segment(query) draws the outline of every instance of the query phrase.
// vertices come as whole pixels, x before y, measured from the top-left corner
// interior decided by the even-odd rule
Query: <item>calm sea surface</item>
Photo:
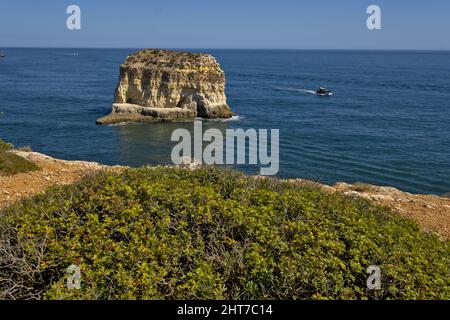
[[[293,51],[202,50],[213,54],[219,61],[226,74],[229,105],[239,116],[239,120],[224,122],[205,122],[205,128],[280,128],[280,176],[315,179],[326,183],[362,181],[375,184],[395,186],[406,191],[425,193],[450,193],[450,53],[444,52]],[[170,162],[171,143],[170,136],[176,127],[192,128],[192,124],[131,124],[111,126],[96,126],[94,120],[110,111],[118,75],[119,66],[134,49],[103,50],[85,49],[2,49],[7,58],[0,60],[0,137],[17,145],[30,145],[36,151],[66,159],[78,159],[135,166]],[[319,86],[331,87],[336,94],[332,97],[318,97],[305,91]],[[242,168],[250,173],[255,172],[254,168]]]

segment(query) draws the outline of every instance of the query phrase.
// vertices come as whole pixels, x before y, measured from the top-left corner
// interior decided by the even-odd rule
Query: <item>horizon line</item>
[[[132,47],[125,46],[123,47],[76,47],[66,46],[68,47],[60,46],[3,46],[5,47],[0,46],[0,49],[92,49],[96,50],[129,49],[140,49],[149,48],[173,50],[237,50],[260,51],[389,51],[393,52],[397,51],[399,52],[403,51],[428,52],[450,52],[450,49],[394,49],[384,48],[380,49],[366,48],[237,48],[227,48],[213,47],[209,48],[203,47],[195,47],[191,48],[183,47],[138,47],[140,46]]]

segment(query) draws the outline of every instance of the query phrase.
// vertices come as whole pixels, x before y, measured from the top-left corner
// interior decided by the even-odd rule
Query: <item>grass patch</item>
[[[373,192],[377,190],[378,189],[374,186],[366,183],[361,182],[357,182],[355,183],[354,183],[351,189],[354,191],[359,192]]]
[[[388,209],[372,205],[367,201],[324,192],[312,186],[298,186],[273,179],[255,179],[236,172],[212,168],[203,168],[195,171],[179,168],[140,168],[117,173],[103,173],[87,178],[72,186],[56,187],[43,194],[16,204],[0,215],[0,298],[91,299],[450,299],[449,266],[449,242],[422,232],[415,223],[392,214]],[[369,291],[366,286],[367,267],[378,264],[382,271],[382,291]],[[82,272],[81,290],[69,290],[66,286],[66,269],[73,264],[78,265]]]
[[[0,139],[0,176],[14,175],[18,173],[34,171],[40,169],[37,165],[32,162],[25,159],[19,156],[9,152],[7,152],[15,147],[11,144],[5,142]]]
[[[14,148],[13,144],[4,142],[4,141],[0,139],[0,152],[5,151],[12,150]]]

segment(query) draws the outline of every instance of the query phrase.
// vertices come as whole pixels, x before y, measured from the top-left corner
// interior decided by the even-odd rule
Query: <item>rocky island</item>
[[[191,121],[198,117],[211,119],[224,118],[231,118],[233,114],[227,104],[225,92],[225,75],[219,64],[214,57],[208,54],[193,53],[154,49],[145,49],[128,56],[124,64],[120,65],[120,75],[111,114],[98,119],[97,124],[111,124],[123,122],[155,122],[162,121],[173,122]]]

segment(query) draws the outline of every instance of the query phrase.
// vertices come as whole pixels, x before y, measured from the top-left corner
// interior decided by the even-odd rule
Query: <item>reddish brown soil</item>
[[[40,170],[26,173],[21,173],[10,176],[0,176],[0,209],[22,198],[31,196],[41,192],[53,185],[61,185],[70,184],[78,180],[85,175],[97,172],[111,167],[92,162],[76,161],[66,161],[52,158],[41,153],[20,151],[15,150],[10,151],[33,162],[39,166]]]

